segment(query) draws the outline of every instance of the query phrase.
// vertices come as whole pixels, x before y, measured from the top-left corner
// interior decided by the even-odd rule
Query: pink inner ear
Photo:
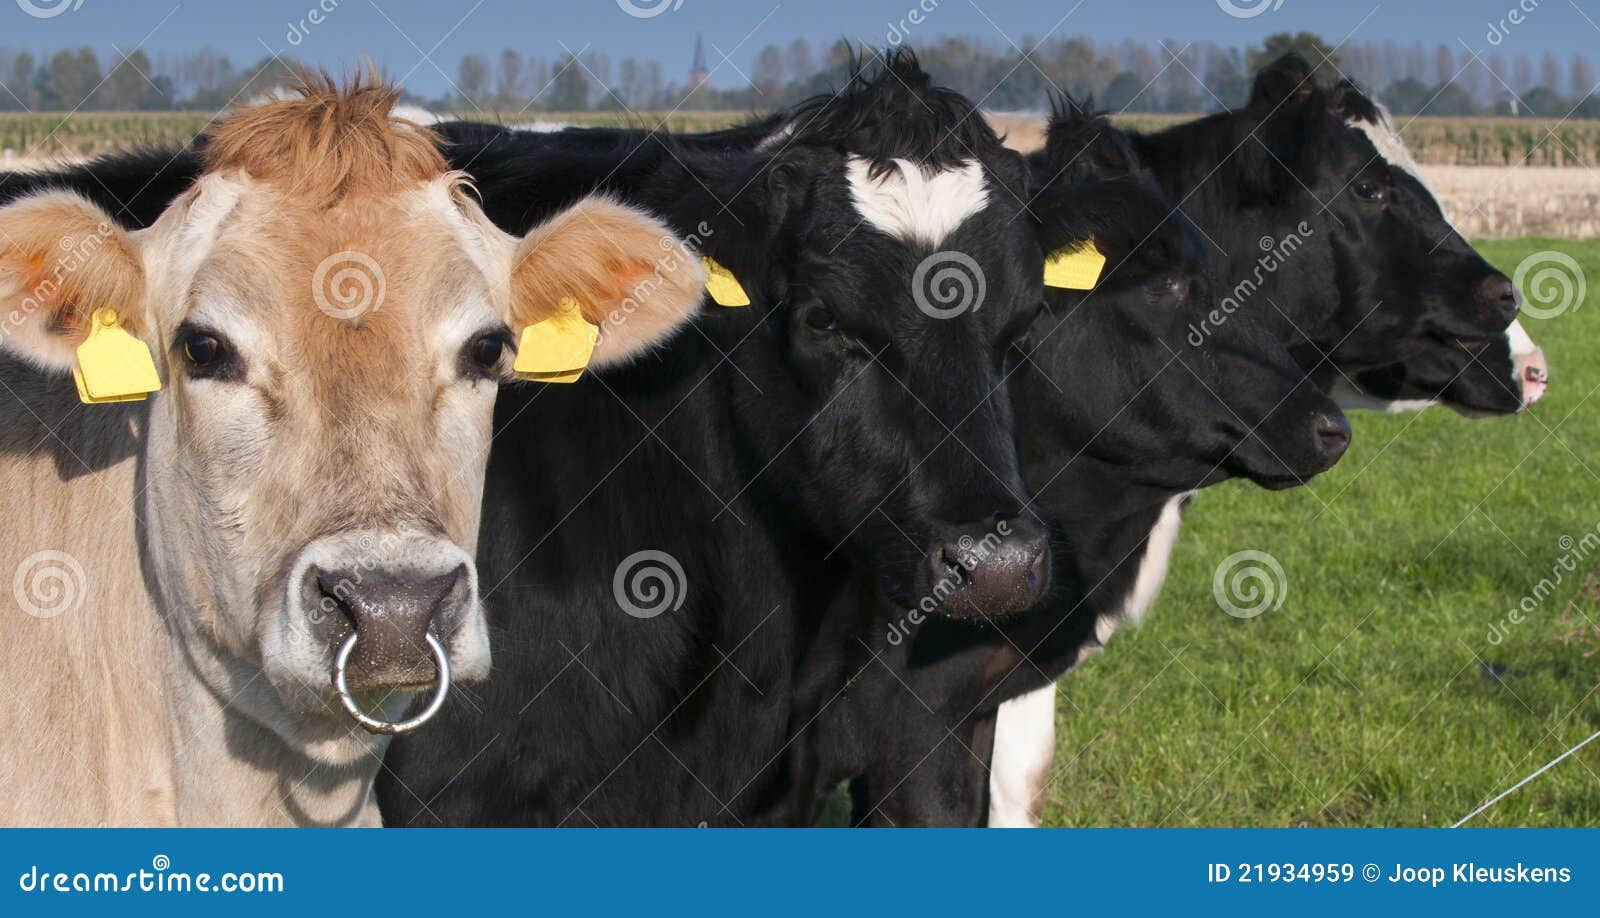
[[[70,338],[77,338],[82,335],[86,327],[86,319],[75,302],[69,301],[60,306],[51,317],[48,330],[52,334]]]

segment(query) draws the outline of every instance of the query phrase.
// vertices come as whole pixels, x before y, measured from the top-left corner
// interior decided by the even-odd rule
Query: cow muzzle
[[[1547,393],[1549,382],[1549,367],[1543,351],[1532,340],[1517,320],[1511,324],[1506,333],[1512,360],[1514,381],[1519,388],[1524,409],[1539,401]]]
[[[935,600],[939,614],[954,618],[995,618],[1021,612],[1036,604],[1049,586],[1052,562],[1048,534],[1045,528],[1026,516],[995,518],[945,528],[930,548],[926,561],[930,596]]]
[[[413,730],[435,714],[444,701],[453,674],[482,675],[488,668],[486,629],[478,599],[476,573],[470,557],[452,542],[429,536],[367,533],[319,539],[303,550],[290,588],[317,641],[316,656],[324,660],[322,672],[346,712],[369,732],[391,734]],[[431,688],[430,702],[421,713],[401,722],[385,718],[414,694]]]

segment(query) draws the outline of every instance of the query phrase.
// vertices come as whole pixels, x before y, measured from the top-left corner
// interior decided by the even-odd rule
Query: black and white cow
[[[1412,410],[1440,403],[1472,416],[1504,415],[1522,410],[1545,394],[1549,372],[1542,354],[1516,320],[1517,294],[1509,279],[1486,263],[1449,224],[1382,107],[1348,81],[1320,88],[1304,60],[1290,53],[1258,73],[1248,106],[1151,134],[1124,131],[1072,104],[1052,128],[1046,151],[1033,157],[1037,170],[1080,169],[1115,175],[1147,169],[1204,235],[1222,287],[1222,305],[1194,328],[1199,336],[1248,312],[1286,344],[1307,372],[1346,409]],[[1054,687],[1047,686],[1001,707],[996,728],[991,824],[1028,824],[1028,802],[1054,751]],[[1134,548],[1146,573],[1131,585],[1124,617],[1136,619],[1153,603],[1179,525],[1181,501],[1153,519],[1144,544]]]

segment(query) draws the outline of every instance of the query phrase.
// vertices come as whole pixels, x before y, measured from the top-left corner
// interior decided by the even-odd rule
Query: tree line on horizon
[[[1027,57],[1010,46],[958,36],[911,44],[935,78],[996,111],[1047,108],[1053,90],[1060,89],[1114,111],[1196,114],[1243,104],[1255,69],[1286,51],[1297,50],[1319,66],[1319,78],[1330,79],[1342,73],[1375,90],[1395,113],[1455,116],[1494,115],[1600,118],[1595,69],[1587,56],[1496,52],[1484,58],[1445,44],[1347,43],[1336,49],[1311,32],[1273,34],[1260,45],[1243,48],[1211,43],[1097,43],[1081,36],[1022,41]],[[435,109],[502,117],[516,113],[603,110],[762,110],[785,106],[843,83],[854,56],[877,53],[842,40],[819,50],[802,38],[783,46],[771,43],[755,53],[745,86],[718,89],[685,73],[672,78],[661,61],[629,57],[616,61],[601,51],[550,58],[506,48],[497,55],[470,53],[460,58],[451,92],[435,99],[408,95],[407,101]],[[106,64],[92,48],[62,49],[46,55],[0,46],[0,110],[213,110],[291,79],[294,61],[266,58],[241,68],[211,46],[187,53],[136,51]]]

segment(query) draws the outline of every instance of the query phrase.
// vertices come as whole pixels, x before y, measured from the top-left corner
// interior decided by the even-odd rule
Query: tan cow
[[[491,659],[473,559],[496,387],[512,374],[513,347],[524,329],[583,328],[570,309],[601,328],[591,366],[623,362],[671,333],[697,309],[704,280],[696,258],[674,258],[676,237],[658,220],[602,197],[587,197],[519,240],[495,229],[440,157],[431,134],[390,116],[397,91],[361,79],[342,91],[325,78],[308,79],[296,97],[245,108],[220,123],[208,138],[204,175],[147,230],[122,232],[110,213],[69,192],[43,192],[0,209],[0,445],[0,490],[6,507],[0,544],[0,615],[0,824],[377,824],[370,791],[387,739],[356,727],[330,686],[335,652],[356,629],[348,683],[361,711],[391,721],[436,680],[430,633],[459,680],[484,677]],[[94,377],[80,346],[96,322],[109,341],[121,327],[149,347],[162,387],[145,401],[81,405],[68,369]]]

